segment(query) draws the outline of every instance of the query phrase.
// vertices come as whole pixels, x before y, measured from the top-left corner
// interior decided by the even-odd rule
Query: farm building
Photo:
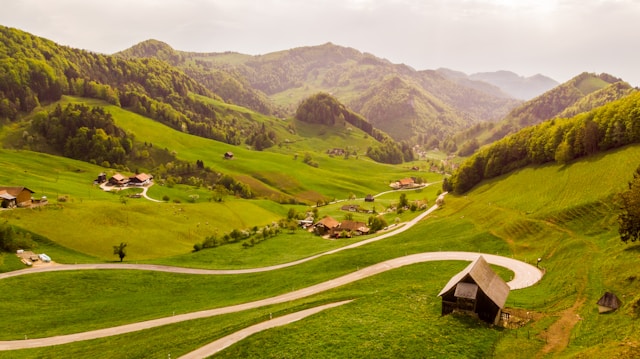
[[[359,222],[347,220],[343,220],[336,228],[334,228],[331,234],[334,237],[339,238],[343,232],[347,233],[347,236],[368,234],[370,230],[364,222]]]
[[[234,155],[233,152],[229,152],[231,151],[227,152],[224,154],[224,158],[227,159],[233,159]]]
[[[374,196],[371,194],[367,194],[364,200],[366,202],[374,202],[375,200]]]
[[[139,173],[141,174],[136,174],[136,175],[129,178],[129,182],[128,183],[129,185],[142,186],[149,184],[153,178],[152,176],[145,173]]]
[[[506,282],[495,273],[483,257],[480,256],[451,279],[439,294],[442,298],[442,316],[456,311],[476,315],[481,319],[492,324],[496,324],[500,319],[501,313],[509,293],[510,289]]]
[[[116,186],[124,186],[128,183],[129,179],[126,177],[125,177],[119,173],[117,173],[112,176],[112,177],[109,178],[109,184]]]
[[[0,201],[2,208],[25,207],[29,207],[32,202],[32,195],[34,192],[29,189],[25,187],[0,187]]]
[[[330,233],[341,224],[338,221],[333,218],[329,216],[327,216],[320,220],[314,225],[314,229],[316,233],[322,235]]]
[[[599,313],[604,313],[614,311],[620,307],[621,303],[618,297],[614,294],[610,292],[605,292],[605,294],[601,297],[597,303],[598,307]]]

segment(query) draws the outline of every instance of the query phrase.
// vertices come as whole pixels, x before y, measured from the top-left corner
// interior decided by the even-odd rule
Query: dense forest
[[[161,60],[150,58],[126,60],[120,57],[97,54],[58,45],[51,41],[37,37],[21,31],[0,26],[0,119],[16,120],[21,114],[29,113],[39,105],[59,101],[63,94],[100,99],[151,118],[180,131],[236,145],[243,143],[257,144],[256,148],[263,149],[276,143],[272,133],[270,142],[260,138],[261,124],[228,107],[217,106],[200,98],[223,100],[182,71]]]
[[[640,92],[637,91],[626,97],[586,113],[578,115],[570,119],[554,119],[522,130],[481,149],[462,164],[449,180],[444,185],[444,189],[456,193],[464,193],[485,179],[489,179],[532,164],[541,164],[554,161],[563,164],[578,158],[634,143],[640,142]]]

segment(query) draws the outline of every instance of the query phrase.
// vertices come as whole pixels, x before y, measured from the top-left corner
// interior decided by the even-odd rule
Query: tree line
[[[481,149],[462,164],[459,169],[443,184],[443,190],[461,194],[468,191],[483,180],[496,177],[526,166],[554,162],[565,164],[575,159],[630,144],[640,142],[640,92],[635,92],[629,96],[596,109],[569,119],[554,119],[522,130]]]

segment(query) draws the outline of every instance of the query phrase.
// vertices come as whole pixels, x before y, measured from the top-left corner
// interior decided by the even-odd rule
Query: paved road
[[[412,264],[430,261],[453,260],[473,261],[481,254],[470,252],[425,252],[387,260],[337,278],[305,288],[273,297],[247,303],[168,317],[86,332],[45,338],[8,341],[0,341],[0,350],[11,350],[51,346],[127,333],[179,322],[237,312],[290,301],[306,297],[393,269]],[[55,271],[76,270],[121,269],[145,270],[204,275],[238,274],[270,271],[295,265],[344,250],[357,247],[392,236],[407,230],[439,207],[435,205],[414,219],[394,230],[372,238],[337,249],[289,263],[260,268],[233,270],[212,270],[152,265],[122,264],[98,264],[54,265],[27,269],[1,274],[0,279],[29,274]],[[542,278],[542,272],[532,265],[514,259],[482,253],[488,263],[508,268],[514,272],[514,277],[508,284],[512,290],[532,286]],[[276,319],[269,321],[272,325],[285,325],[288,319]],[[228,342],[228,337],[226,341],[217,340],[218,346]],[[314,314],[314,310],[305,313]]]
[[[178,315],[81,333],[45,338],[9,341],[0,341],[0,350],[10,350],[41,347],[64,344],[74,342],[117,335],[200,318],[204,318],[258,308],[263,306],[287,302],[310,296],[372,276],[386,271],[412,264],[430,261],[455,260],[473,261],[481,254],[470,252],[426,252],[397,258],[385,261],[319,284],[269,298],[231,306]],[[534,284],[541,279],[542,273],[536,267],[514,259],[487,254],[482,254],[489,264],[494,264],[511,269],[514,273],[514,279],[508,283],[511,289],[520,289]],[[181,272],[182,268],[174,268]]]
[[[352,302],[352,299],[340,302],[332,303],[304,310],[297,312],[272,319],[252,326],[241,330],[219,339],[196,350],[180,357],[180,359],[195,359],[206,358],[222,350],[251,335],[274,327],[286,325],[296,321],[300,320],[324,310]]]
[[[271,271],[293,266],[313,260],[323,256],[334,254],[341,251],[354,248],[387,238],[403,232],[407,230],[433,212],[438,209],[438,205],[433,206],[410,221],[400,225],[395,229],[374,237],[349,245],[315,255],[295,261],[271,266],[257,268],[226,270],[214,270],[154,265],[123,263],[78,264],[60,264],[45,266],[34,267],[0,274],[0,279],[29,274],[54,271],[77,270],[116,269],[146,270],[188,274],[219,275],[241,274]]]

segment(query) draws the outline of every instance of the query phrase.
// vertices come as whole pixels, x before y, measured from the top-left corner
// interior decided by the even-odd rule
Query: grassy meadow
[[[215,339],[269,318],[344,298],[356,301],[283,327],[256,334],[221,352],[215,357],[347,357],[351,356],[385,358],[410,357],[502,357],[506,358],[633,357],[640,342],[637,321],[640,314],[640,282],[633,266],[640,258],[640,245],[622,243],[618,238],[616,194],[625,189],[639,163],[640,146],[631,146],[568,164],[531,167],[483,183],[464,196],[446,196],[445,205],[406,233],[278,271],[242,275],[204,276],[135,271],[80,271],[36,274],[0,280],[0,340],[67,334],[266,298],[319,283],[387,259],[420,252],[453,250],[485,252],[517,258],[534,264],[539,257],[546,276],[535,286],[510,293],[506,310],[523,317],[523,324],[513,329],[494,328],[470,318],[452,315],[441,317],[438,293],[451,277],[467,265],[463,262],[431,262],[397,269],[297,301],[101,339],[41,349],[0,352],[0,358],[115,357],[178,357]],[[302,232],[284,233],[246,250],[238,243],[190,254],[193,244],[210,233],[267,224],[286,215],[289,207],[263,199],[247,201],[230,198],[221,203],[209,202],[205,192],[179,186],[169,189],[153,186],[148,193],[153,197],[189,198],[183,192],[200,194],[197,203],[156,203],[140,199],[128,199],[96,189],[90,182],[103,169],[89,164],[25,151],[0,150],[0,182],[26,186],[51,199],[51,205],[40,210],[0,211],[0,218],[33,232],[40,248],[62,263],[116,261],[110,247],[122,241],[129,242],[127,261],[214,268],[258,267],[302,258],[362,239],[328,241]],[[407,169],[370,163],[362,159],[318,157],[319,169],[313,169],[290,156],[272,152],[258,153],[181,134],[161,136],[160,126],[143,117],[125,113],[115,116],[120,125],[157,145],[175,150],[181,159],[198,160],[229,173],[251,176],[266,185],[282,182],[285,193],[317,192],[335,199],[387,191],[389,181],[415,174]],[[595,303],[606,290],[618,294],[624,305],[614,313],[599,316]],[[433,204],[440,186],[405,192],[410,200],[424,200]],[[342,219],[341,205],[352,203],[369,206],[360,199],[319,207],[320,214]],[[377,197],[374,204],[379,212],[399,199],[398,191]],[[18,269],[13,256],[1,255],[0,267],[3,271]],[[387,222],[404,221],[417,213],[388,213]],[[238,159],[223,161],[220,154],[232,149]],[[507,281],[512,273],[498,270]],[[442,177],[433,175],[427,181],[438,182]],[[115,114],[122,109],[106,107]],[[301,212],[308,206],[294,206]]]

